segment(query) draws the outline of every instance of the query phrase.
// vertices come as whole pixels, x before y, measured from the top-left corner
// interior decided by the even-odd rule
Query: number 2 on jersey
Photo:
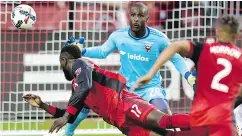
[[[226,93],[228,93],[229,87],[227,85],[219,83],[220,81],[220,80],[224,78],[230,74],[232,69],[232,65],[230,61],[224,58],[218,58],[217,60],[217,64],[220,65],[224,66],[224,69],[220,71],[214,76],[212,81],[211,88],[216,90],[219,91]]]

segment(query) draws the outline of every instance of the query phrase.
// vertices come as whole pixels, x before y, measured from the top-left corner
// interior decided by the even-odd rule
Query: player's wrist
[[[66,117],[67,121],[68,120],[70,119],[72,115],[70,113],[66,112],[65,113],[63,116]]]
[[[187,71],[184,76],[185,79],[188,80],[188,78],[191,74],[191,72],[189,71]]]
[[[40,102],[39,107],[39,108],[44,109],[44,107],[48,107],[49,105],[49,104],[42,102]]]

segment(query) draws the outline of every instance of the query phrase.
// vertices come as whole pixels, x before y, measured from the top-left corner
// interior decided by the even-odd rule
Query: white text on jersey
[[[140,55],[132,54],[128,53],[128,58],[134,60],[138,60],[148,62],[149,60],[149,58],[144,57],[139,54]]]
[[[220,53],[228,55],[237,59],[241,56],[241,52],[235,49],[225,46],[219,45],[220,46],[216,46],[210,47],[210,53],[219,54]]]

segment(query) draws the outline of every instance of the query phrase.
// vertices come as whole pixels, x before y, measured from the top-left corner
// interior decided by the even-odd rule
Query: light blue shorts
[[[148,88],[138,89],[133,92],[142,98],[146,101],[149,102],[154,99],[161,98],[167,101],[166,94],[165,90],[163,88],[159,87],[150,87]]]

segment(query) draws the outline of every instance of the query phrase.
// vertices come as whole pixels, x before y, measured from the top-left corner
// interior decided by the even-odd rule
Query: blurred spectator
[[[110,1],[109,6],[115,7],[116,10],[115,17],[116,15],[115,28],[118,29],[122,28],[128,25],[128,19],[126,14],[128,9],[128,2],[111,2]]]
[[[65,8],[66,6],[66,2],[64,1],[57,1],[57,7],[61,8]]]

